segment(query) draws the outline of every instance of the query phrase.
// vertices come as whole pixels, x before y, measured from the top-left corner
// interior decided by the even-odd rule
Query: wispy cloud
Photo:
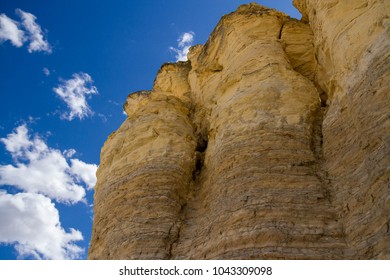
[[[29,52],[43,51],[44,52],[51,53],[51,47],[47,40],[44,39],[44,36],[41,27],[36,22],[36,17],[32,14],[24,11],[20,9],[17,9],[16,12],[20,17],[22,20],[22,24],[27,32],[28,40],[29,44],[28,49]]]
[[[97,169],[96,164],[88,164],[76,159],[72,159],[68,160],[63,153],[69,156],[73,156],[74,152],[70,150],[62,151],[48,147],[44,140],[38,136],[30,137],[27,125],[21,125],[15,129],[13,133],[8,134],[6,138],[0,139],[5,145],[6,150],[10,153],[13,159],[13,164],[0,165],[0,185],[8,185],[13,186],[25,192],[42,194],[61,203],[76,203],[84,200],[85,192],[84,185],[89,189],[95,185],[96,181],[95,173]]]
[[[0,140],[12,157],[13,164],[0,165],[0,185],[12,186],[22,192],[12,194],[0,189],[0,243],[14,245],[19,257],[32,257],[38,259],[77,259],[85,250],[75,243],[83,239],[82,233],[74,229],[65,230],[61,225],[59,213],[51,199],[59,203],[72,204],[85,200],[85,189],[92,189],[96,182],[96,176],[97,164],[88,164],[74,157],[76,151],[72,149],[62,151],[49,147],[45,141],[38,135],[32,136],[25,123],[19,126],[11,133]]]
[[[11,19],[4,14],[0,14],[0,43],[2,43],[8,40],[11,41],[11,42],[14,46],[19,47],[23,46],[24,40],[24,32],[18,28],[18,22],[15,21]]]
[[[175,57],[176,59],[176,61],[187,61],[187,56],[189,49],[190,48],[192,44],[194,39],[195,33],[191,31],[181,34],[181,35],[177,40],[178,44],[178,48],[172,47],[169,49],[176,53]]]
[[[70,111],[69,113],[65,113],[61,115],[62,118],[70,121],[77,117],[77,118],[82,119],[85,117],[93,115],[94,112],[92,111],[87,102],[87,97],[94,94],[99,93],[96,87],[92,85],[93,81],[90,75],[81,72],[73,74],[71,79],[67,80],[63,80],[61,84],[57,87],[53,89],[56,94],[66,103]]]
[[[36,21],[36,16],[30,13],[24,11],[20,9],[16,9],[17,15],[21,18],[21,22],[16,21],[3,14],[0,15],[0,44],[8,40],[16,47],[20,47],[24,45],[24,43],[28,42],[28,50],[30,53],[35,52],[42,52],[51,53],[52,51],[51,45],[49,43],[45,38],[45,35],[40,26]]]
[[[42,70],[45,76],[50,76],[50,74],[51,74],[49,69],[45,67],[44,66],[43,70]]]
[[[67,158],[71,158],[76,154],[76,150],[74,149],[68,149],[66,150],[65,150],[61,153]]]
[[[59,213],[50,199],[40,194],[26,193],[9,194],[0,190],[0,242],[3,243],[14,245],[20,258],[31,256],[36,259],[75,259],[79,258],[84,249],[74,243],[84,239],[81,232],[72,228],[67,233],[60,224]]]

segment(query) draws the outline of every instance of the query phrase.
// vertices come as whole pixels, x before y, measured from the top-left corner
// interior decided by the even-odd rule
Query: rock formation
[[[221,18],[206,44],[192,47],[188,56],[189,61],[164,64],[158,73],[152,90],[132,93],[123,107],[129,116],[118,130],[110,135],[102,150],[95,196],[95,214],[89,259],[390,259],[390,11],[390,2],[385,0],[328,1],[316,0],[295,0],[294,4],[303,15],[301,20],[293,19],[282,13],[253,3],[241,6],[234,12]]]

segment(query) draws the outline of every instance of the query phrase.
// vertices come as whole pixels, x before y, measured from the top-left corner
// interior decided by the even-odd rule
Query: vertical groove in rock
[[[313,168],[315,172],[315,176],[317,177],[321,184],[323,189],[324,195],[323,199],[327,200],[335,208],[335,204],[332,192],[335,189],[332,185],[331,179],[327,171],[323,153],[323,120],[326,113],[326,107],[321,106],[318,110],[314,117],[313,122],[312,139],[311,148],[315,157],[315,161],[313,163]],[[338,222],[338,215],[336,211],[334,213],[334,219]]]
[[[314,36],[309,24],[296,20],[297,19],[287,18],[284,23],[281,30],[280,37],[284,50],[294,70],[301,74],[310,80],[314,82],[317,66],[317,62],[315,57],[314,42]]]
[[[195,163],[195,167],[193,173],[193,180],[195,184],[197,184],[202,171],[204,166],[204,162],[206,150],[207,149],[208,141],[203,138],[202,139],[198,139],[198,144],[196,148],[195,155],[196,158]]]
[[[183,223],[184,223],[186,216],[187,202],[185,202],[181,207],[178,217],[178,220],[173,223],[171,228],[169,230],[168,237],[169,235],[168,246],[168,254],[167,259],[173,259],[174,257],[173,250],[177,243],[180,239],[180,235]],[[174,232],[174,235],[171,234],[171,232]]]

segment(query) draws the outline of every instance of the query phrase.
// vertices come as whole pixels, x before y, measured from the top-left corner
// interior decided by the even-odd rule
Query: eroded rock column
[[[171,257],[171,245],[177,238],[183,209],[186,203],[194,164],[194,152],[196,144],[193,133],[193,129],[188,117],[190,109],[179,98],[159,92],[141,92],[130,95],[125,106],[128,118],[117,131],[110,136],[102,150],[101,161],[98,172],[99,181],[95,189],[95,215],[92,239],[92,245],[89,252],[89,259],[166,259]]]
[[[316,129],[316,115],[321,114],[319,93],[311,81],[295,70],[285,52],[281,37],[283,25],[291,19],[281,13],[252,4],[242,6],[235,12],[222,18],[205,46],[194,48],[189,55],[192,65],[189,77],[191,88],[196,90],[193,94],[200,111],[208,121],[200,122],[200,126],[208,124],[208,142],[203,166],[194,198],[190,201],[178,244],[173,251],[177,258],[211,259],[264,258],[340,258],[344,244],[342,228],[331,204],[325,179],[319,178],[322,174],[318,163]],[[304,32],[301,44],[305,45],[308,53],[313,46],[305,41]],[[297,55],[294,62],[306,59]]]

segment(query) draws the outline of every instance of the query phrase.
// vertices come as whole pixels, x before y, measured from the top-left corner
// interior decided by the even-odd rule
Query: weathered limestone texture
[[[129,118],[109,137],[102,150],[95,196],[95,214],[89,259],[390,259],[390,60],[390,39],[389,1],[346,1],[297,0],[293,3],[302,11],[302,20],[293,19],[282,13],[253,3],[241,6],[234,12],[223,17],[205,44],[192,47],[188,56],[189,61],[164,64],[158,73],[152,90],[132,93],[124,106]]]
[[[316,80],[329,97],[328,108],[323,121],[323,147],[326,169],[332,182],[331,193],[343,225],[347,247],[345,258],[381,258],[390,259],[390,55],[390,1],[382,0],[331,1],[311,0],[293,2],[309,22],[314,34],[315,51],[318,62],[318,70],[316,74]]]

